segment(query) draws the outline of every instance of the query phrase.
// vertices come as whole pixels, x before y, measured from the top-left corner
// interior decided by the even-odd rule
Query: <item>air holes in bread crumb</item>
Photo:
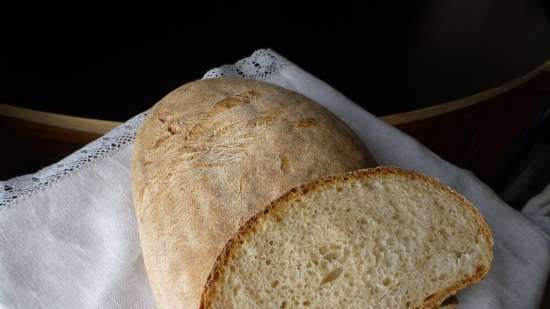
[[[331,271],[322,278],[321,284],[325,284],[333,281],[339,278],[343,271],[343,270],[342,266]]]

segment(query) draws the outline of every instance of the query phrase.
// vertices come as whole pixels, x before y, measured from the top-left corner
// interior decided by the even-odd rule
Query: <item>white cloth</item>
[[[143,116],[139,115],[104,137],[53,166],[39,172],[0,183],[0,309],[55,308],[155,308],[151,290],[145,275],[131,198],[130,167],[132,137]],[[492,270],[484,281],[459,293],[460,308],[537,309],[549,274],[550,260],[550,236],[532,220],[504,204],[493,192],[470,173],[460,169],[441,159],[411,138],[381,121],[355,104],[331,87],[270,50],[261,50],[231,66],[224,66],[206,73],[206,78],[224,75],[237,75],[264,80],[299,92],[319,102],[347,122],[366,144],[379,163],[413,169],[438,178],[466,196],[479,208],[493,230],[495,243],[495,257]]]
[[[550,235],[550,184],[548,184],[542,191],[535,196],[530,199],[523,208],[522,211],[525,214],[532,220],[542,228]]]

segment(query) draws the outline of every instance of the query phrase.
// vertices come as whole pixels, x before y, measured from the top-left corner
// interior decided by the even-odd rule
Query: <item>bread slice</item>
[[[353,172],[316,181],[291,190],[243,225],[239,232],[226,246],[215,264],[201,297],[201,309],[271,308],[434,308],[459,290],[482,279],[489,271],[492,259],[492,237],[488,225],[472,204],[459,194],[432,178],[398,168],[383,167]]]

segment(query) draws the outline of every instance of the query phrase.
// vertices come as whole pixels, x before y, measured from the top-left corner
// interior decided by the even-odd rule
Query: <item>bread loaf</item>
[[[133,193],[139,232],[147,274],[159,309],[198,308],[202,289],[216,258],[226,243],[249,218],[271,201],[293,187],[320,177],[375,165],[367,151],[350,129],[324,108],[301,95],[263,82],[232,78],[197,81],[184,85],[168,95],[152,108],[137,133],[132,162]]]
[[[275,201],[245,224],[236,236],[228,243],[216,262],[202,296],[201,309],[301,308],[345,308],[352,309],[375,308],[434,308],[459,290],[482,279],[489,271],[492,259],[492,237],[488,226],[478,211],[465,198],[433,179],[416,173],[395,168],[378,168],[358,171],[313,182],[294,189]]]

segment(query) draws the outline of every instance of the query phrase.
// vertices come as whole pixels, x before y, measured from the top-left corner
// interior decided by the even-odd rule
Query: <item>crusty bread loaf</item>
[[[223,78],[197,81],[184,85],[168,95],[152,108],[137,133],[132,162],[133,193],[140,238],[148,277],[159,309],[196,309],[200,301],[200,294],[215,260],[227,241],[237,232],[240,225],[271,201],[293,187],[322,176],[374,166],[367,151],[350,129],[324,108],[301,95],[266,83],[235,78]]]
[[[462,196],[431,178],[409,171],[387,167],[358,171],[313,182],[294,189],[272,203],[243,226],[235,238],[230,240],[214,266],[202,296],[201,309],[280,308],[434,308],[459,290],[482,279],[489,270],[492,259],[492,238],[489,228],[477,210]]]

